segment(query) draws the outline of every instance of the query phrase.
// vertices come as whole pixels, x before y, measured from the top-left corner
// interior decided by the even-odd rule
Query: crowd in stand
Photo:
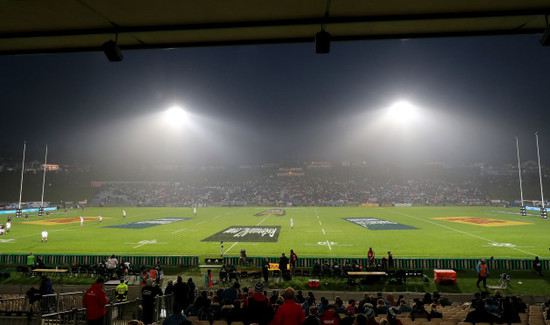
[[[130,205],[141,204],[151,206],[183,206],[238,202],[242,204],[259,205],[296,205],[300,206],[313,204],[318,205],[343,205],[349,202],[389,204],[394,203],[408,203],[418,205],[474,205],[485,204],[487,196],[481,182],[471,179],[456,182],[440,179],[414,179],[402,180],[341,177],[341,178],[325,176],[283,177],[256,176],[244,181],[225,182],[165,183],[107,183],[96,196],[94,201],[104,204],[125,204]]]
[[[396,298],[390,293],[385,297],[380,293],[373,295],[365,293],[363,299],[357,301],[353,299],[345,300],[340,297],[330,301],[324,297],[317,299],[311,290],[305,297],[301,291],[296,292],[291,288],[287,288],[281,295],[277,289],[269,295],[261,281],[252,288],[242,288],[237,282],[228,288],[215,291],[201,291],[194,301],[187,296],[183,299],[174,292],[173,305],[173,313],[164,320],[163,325],[179,324],[182,319],[210,320],[224,320],[228,323],[240,321],[246,324],[274,325],[299,324],[316,325],[327,324],[346,325],[357,324],[380,325],[401,325],[405,319],[412,320],[423,318],[429,321],[434,319],[448,317],[456,302],[452,304],[446,297],[442,297],[437,291],[432,294],[426,293],[423,298],[415,298],[409,303],[402,295]],[[498,290],[491,294],[484,292],[475,294],[471,301],[460,303],[459,308],[463,311],[461,321],[472,323],[521,323],[520,314],[527,313],[527,305],[517,296],[503,296]],[[546,311],[546,320],[550,316]]]

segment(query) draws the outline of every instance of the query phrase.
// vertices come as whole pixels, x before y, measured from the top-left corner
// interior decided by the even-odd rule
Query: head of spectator
[[[262,293],[263,295],[264,288],[264,284],[260,281],[259,281],[255,284],[254,289],[254,293]]]
[[[312,315],[317,315],[319,310],[317,306],[311,306],[309,309],[309,314]]]
[[[353,324],[356,325],[367,325],[368,319],[368,317],[364,314],[357,314],[356,316]]]
[[[285,301],[286,300],[294,300],[295,298],[295,292],[293,288],[289,287],[287,287],[284,292]]]
[[[128,325],[144,325],[142,321],[136,320],[130,320],[129,322],[128,320]]]

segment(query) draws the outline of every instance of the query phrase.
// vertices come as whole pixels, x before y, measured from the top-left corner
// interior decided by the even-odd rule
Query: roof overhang
[[[116,40],[121,50],[231,45],[313,42],[316,33],[323,28],[331,34],[331,41],[343,41],[468,36],[527,34],[543,33],[547,27],[547,16],[550,12],[550,3],[546,0],[459,1],[417,0],[358,1],[354,0],[323,1],[315,0],[290,0],[268,1],[246,0],[223,1],[205,0],[198,1],[172,0],[0,0],[0,55],[18,54],[102,51],[101,45],[109,40]]]

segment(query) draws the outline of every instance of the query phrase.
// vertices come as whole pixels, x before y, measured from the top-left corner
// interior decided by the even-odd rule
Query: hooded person
[[[87,290],[84,295],[82,304],[86,309],[86,317],[88,321],[88,324],[103,324],[105,320],[106,310],[106,306],[108,302],[108,299],[104,290],[103,291],[104,282],[104,278],[98,278],[91,288]]]
[[[247,323],[257,323],[260,325],[266,325],[270,323],[273,318],[273,310],[271,307],[269,299],[264,295],[264,284],[260,281],[255,284],[254,290],[252,294],[246,301],[245,311],[244,313],[247,318]]]

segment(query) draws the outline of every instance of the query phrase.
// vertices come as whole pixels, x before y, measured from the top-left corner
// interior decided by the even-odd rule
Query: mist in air
[[[0,69],[12,78],[2,78],[0,87],[4,115],[1,120],[0,155],[4,157],[19,157],[24,140],[29,144],[29,155],[40,160],[45,143],[49,145],[51,160],[55,162],[103,162],[123,164],[230,164],[311,160],[389,162],[406,165],[437,161],[454,164],[484,161],[511,162],[515,161],[515,137],[519,136],[524,160],[536,159],[534,132],[539,132],[543,157],[550,158],[550,142],[545,130],[548,119],[545,94],[549,82],[550,52],[538,45],[536,36],[498,37],[335,43],[329,55],[315,55],[312,44],[248,46],[126,52],[124,62],[110,63],[99,53],[22,56],[5,56],[0,59]],[[185,111],[181,117],[166,117],[166,111],[175,105]],[[411,109],[390,113],[391,107],[400,101]]]

